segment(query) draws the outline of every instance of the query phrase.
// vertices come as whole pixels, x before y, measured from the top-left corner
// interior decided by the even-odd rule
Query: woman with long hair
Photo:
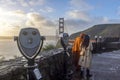
[[[90,41],[90,37],[87,35],[85,35],[83,41],[80,46],[81,49],[79,61],[78,63],[81,67],[81,74],[83,77],[83,70],[86,70],[85,74],[86,72],[86,77],[91,77],[92,75],[90,73],[90,67],[92,59],[92,52],[91,52],[93,49],[92,43]]]

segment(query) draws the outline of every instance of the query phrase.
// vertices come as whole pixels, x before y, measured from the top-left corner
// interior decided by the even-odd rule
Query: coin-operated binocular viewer
[[[19,49],[22,54],[28,61],[26,65],[25,66],[27,69],[27,80],[39,80],[43,77],[42,76],[40,72],[36,63],[35,64],[35,59],[40,52],[43,45],[43,42],[45,38],[42,36],[40,34],[38,30],[39,29],[33,28],[25,28],[21,29],[21,30],[18,37],[15,37],[14,40],[18,42],[17,43]]]
[[[68,50],[69,41],[69,37],[68,33],[63,33],[60,40],[62,46],[64,50],[64,53],[68,55],[69,56],[70,56],[67,50]]]
[[[64,79],[65,80],[70,80],[66,77],[68,76],[67,72],[67,68],[66,64],[67,62],[66,58],[71,55],[69,54],[67,49],[69,41],[69,35],[67,33],[63,33],[60,40],[61,42],[61,44],[64,50],[64,77],[63,75]]]
[[[61,37],[61,44],[65,51],[66,51],[69,41],[69,37],[68,33],[63,33]]]

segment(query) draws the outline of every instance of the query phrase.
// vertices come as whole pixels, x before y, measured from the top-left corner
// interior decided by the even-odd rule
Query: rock
[[[66,55],[64,55],[64,53],[62,49],[56,49],[58,50],[54,49],[56,50],[52,50],[48,52],[42,52],[41,55],[45,58],[40,58],[35,60],[38,65],[40,72],[42,75],[42,80],[64,80],[64,71],[65,67],[63,66],[66,66],[66,72],[67,70],[66,75],[72,68],[71,57],[69,57]],[[26,80],[26,73],[27,75],[26,71],[27,72],[26,70],[28,69],[24,68],[25,63],[26,65],[26,60],[23,60],[23,58],[17,58],[12,60],[6,61],[4,61],[0,63],[0,80]]]

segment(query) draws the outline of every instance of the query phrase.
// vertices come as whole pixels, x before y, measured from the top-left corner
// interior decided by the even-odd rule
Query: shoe
[[[83,78],[84,78],[84,72],[82,71],[80,71],[80,77]]]
[[[86,77],[92,77],[92,74],[87,74]]]
[[[92,77],[92,74],[90,74],[90,70],[88,68],[86,71],[86,77]]]

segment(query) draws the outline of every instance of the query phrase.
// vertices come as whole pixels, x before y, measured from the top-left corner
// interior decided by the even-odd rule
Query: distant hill
[[[85,33],[91,36],[91,38],[94,38],[95,35],[105,37],[120,37],[120,24],[98,24],[100,25],[96,25],[83,31],[78,32],[71,35],[70,38],[70,39],[74,39],[76,37],[80,35],[78,34],[82,33],[80,32]]]

